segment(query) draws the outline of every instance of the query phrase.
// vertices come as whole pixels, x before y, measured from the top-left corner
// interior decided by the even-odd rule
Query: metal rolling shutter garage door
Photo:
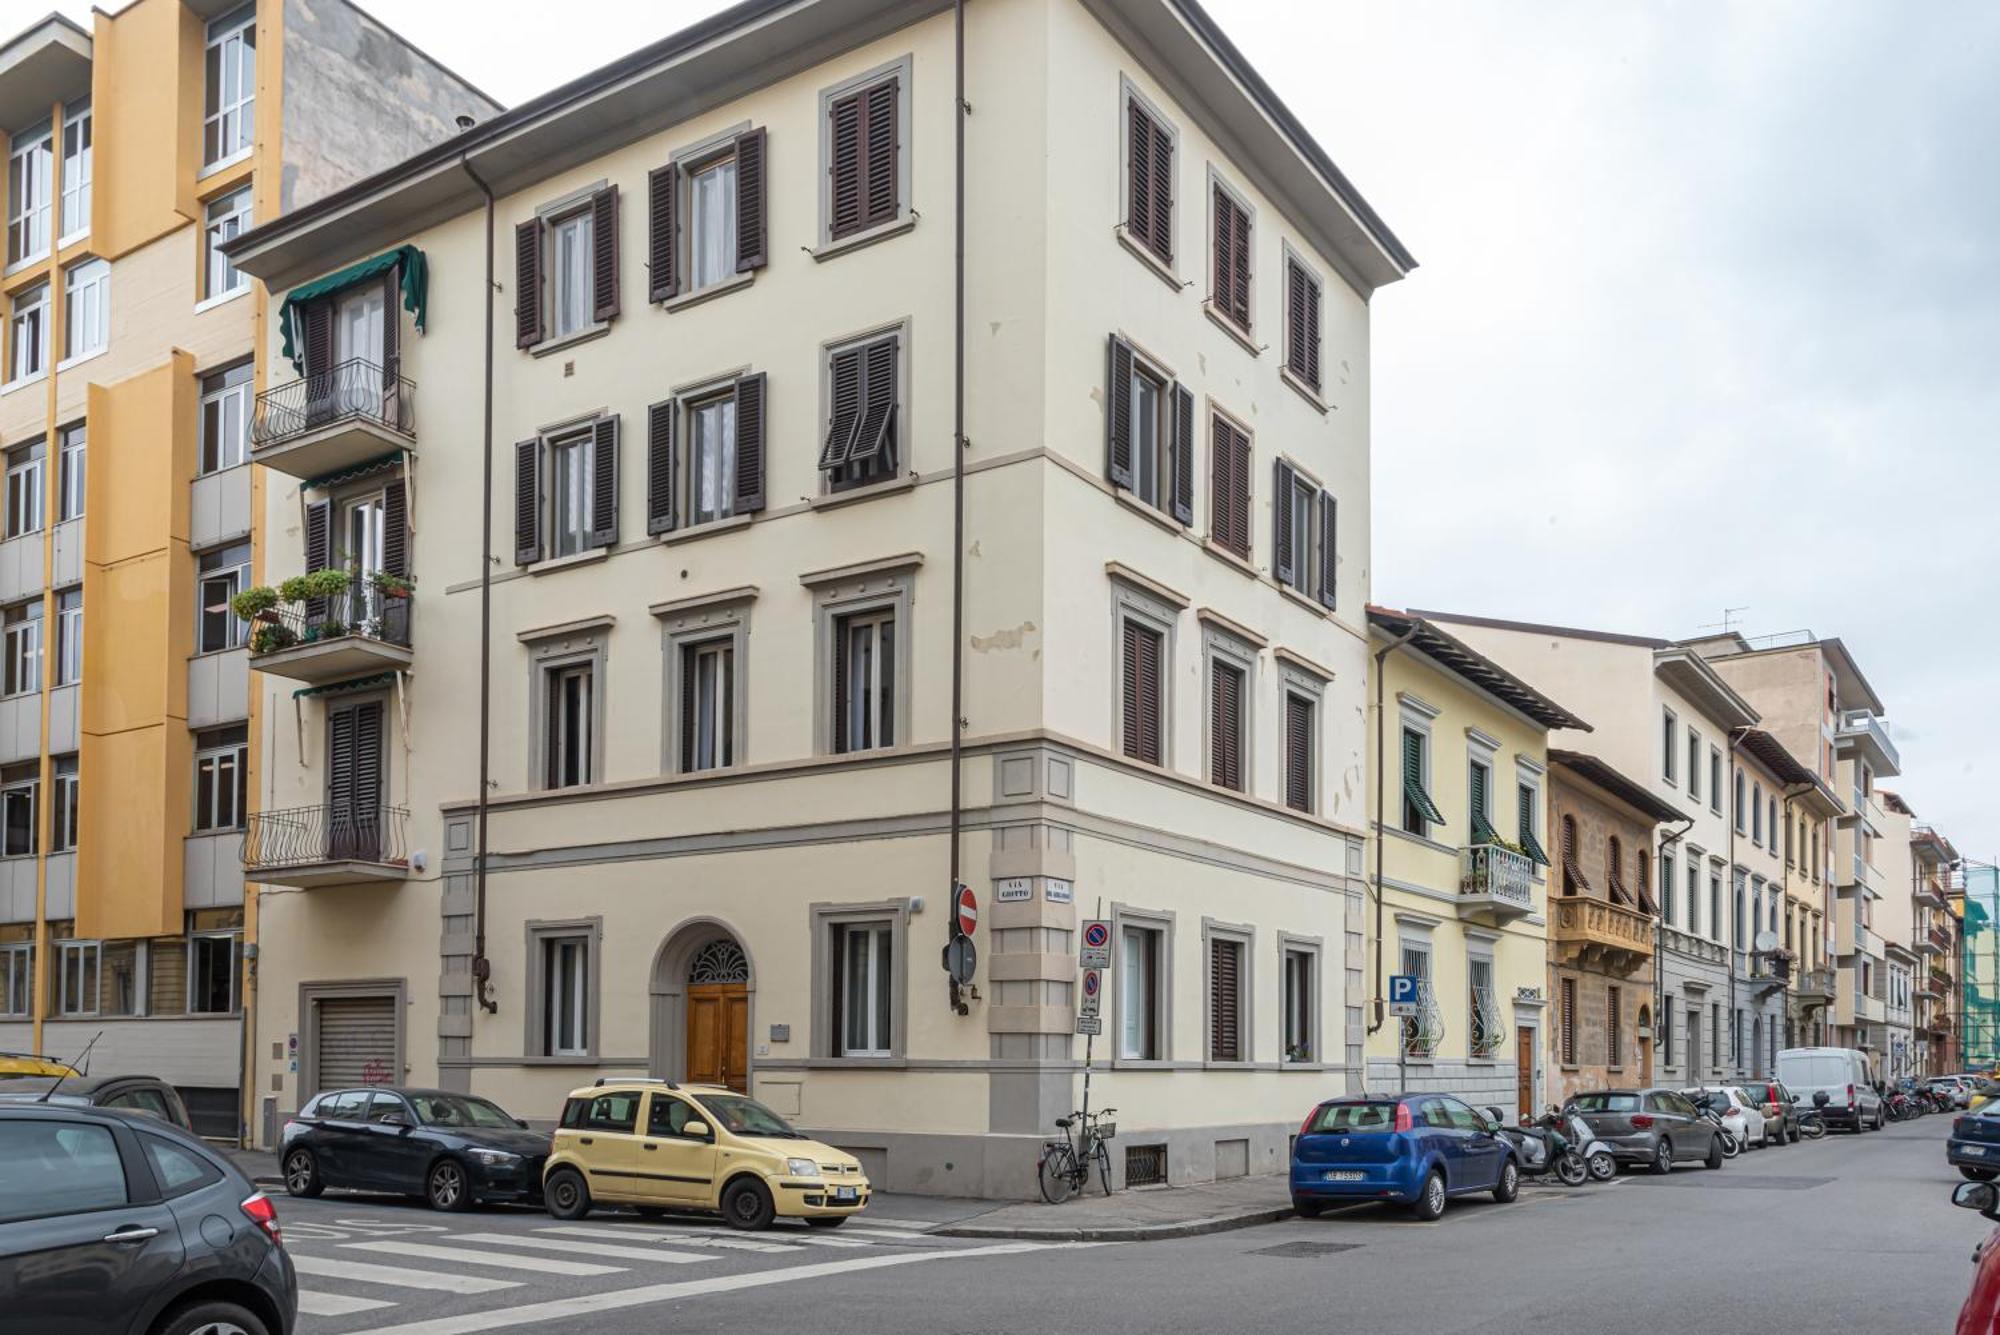
[[[325,1089],[372,1083],[393,1084],[400,1078],[396,1057],[396,1020],[394,996],[325,998],[315,1004],[316,1025],[315,1044],[318,1088]]]

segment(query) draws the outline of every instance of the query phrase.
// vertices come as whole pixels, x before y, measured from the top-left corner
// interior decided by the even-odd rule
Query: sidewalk
[[[931,1230],[946,1236],[1054,1241],[1133,1242],[1187,1237],[1274,1222],[1292,1214],[1286,1175],[1274,1174],[1183,1186],[1122,1191],[1107,1197],[1094,1189],[1058,1206],[1036,1203],[1013,1204]]]
[[[241,1171],[260,1187],[283,1186],[280,1167],[276,1155],[270,1152],[250,1149],[225,1149],[221,1152],[234,1162]]]

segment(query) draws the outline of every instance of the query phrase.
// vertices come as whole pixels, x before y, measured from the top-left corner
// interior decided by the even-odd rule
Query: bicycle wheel
[[[1068,1144],[1046,1146],[1038,1165],[1038,1178],[1042,1196],[1049,1204],[1059,1204],[1069,1198],[1076,1184],[1074,1153]]]
[[[1101,1140],[1095,1143],[1092,1157],[1094,1161],[1103,1195],[1109,1196],[1112,1192],[1110,1159],[1105,1143]]]

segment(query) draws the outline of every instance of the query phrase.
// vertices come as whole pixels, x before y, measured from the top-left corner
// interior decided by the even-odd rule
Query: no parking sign
[[[1079,963],[1084,970],[1100,970],[1110,967],[1110,924],[1102,920],[1091,920],[1084,923]]]

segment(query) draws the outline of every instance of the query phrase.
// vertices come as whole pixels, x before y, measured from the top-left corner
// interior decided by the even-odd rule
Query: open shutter
[[[682,773],[694,772],[696,732],[696,672],[697,656],[694,646],[682,645],[677,650],[680,681],[679,698],[680,744],[679,766]]]
[[[383,858],[382,766],[383,752],[383,706],[378,700],[356,706],[354,710],[353,779],[351,814],[351,843],[346,856],[377,862]]]
[[[1107,475],[1113,486],[1130,489],[1133,483],[1131,450],[1132,430],[1132,385],[1134,357],[1132,346],[1114,334],[1109,339],[1109,367],[1107,375]]]
[[[760,127],[738,136],[735,147],[737,168],[737,272],[746,272],[762,267],[767,263],[766,130]]]
[[[647,533],[653,536],[676,528],[676,448],[677,400],[669,399],[649,405],[647,420]]]
[[[597,547],[614,546],[618,540],[618,455],[619,417],[613,415],[597,421],[593,426],[591,446],[593,453],[591,544]]]
[[[1127,227],[1134,236],[1146,244],[1151,245],[1152,187],[1152,121],[1137,101],[1128,102],[1128,183],[1129,191]]]
[[[305,505],[305,565],[308,573],[331,568],[331,504],[326,501],[315,501]],[[328,615],[328,600],[322,597],[308,599],[303,610],[307,627],[315,627],[324,623]]]
[[[1231,469],[1230,427],[1219,417],[1211,416],[1211,511],[1210,538],[1215,544],[1227,548],[1230,544],[1231,486]]]
[[[1186,526],[1193,523],[1194,459],[1193,431],[1195,412],[1194,396],[1188,388],[1176,382],[1172,394],[1171,456],[1172,492],[1172,512],[1175,519]]]
[[[515,278],[516,294],[516,328],[517,348],[528,348],[541,341],[543,334],[543,309],[541,271],[542,247],[542,223],[537,219],[517,225]]]
[[[384,489],[383,518],[382,563],[385,574],[401,578],[409,575],[408,544],[409,540],[406,485],[400,477],[387,482]]]
[[[1334,608],[1337,604],[1338,549],[1337,544],[1337,503],[1333,493],[1323,489],[1318,494],[1317,515],[1319,527],[1317,598],[1325,607]]]
[[[819,462],[821,470],[833,469],[845,464],[852,449],[862,410],[863,348],[847,348],[833,354],[830,360],[830,413],[828,431]]]
[[[829,237],[836,240],[863,227],[863,119],[860,93],[837,98],[829,106]]]
[[[351,705],[330,709],[327,718],[328,734],[327,757],[327,799],[333,824],[338,825],[341,817],[352,810],[354,802],[355,753],[354,742],[355,711]]]
[[[899,120],[898,105],[899,80],[892,78],[867,90],[864,94],[866,179],[863,226],[873,226],[892,221],[898,216],[899,207],[898,155]]]
[[[594,195],[592,202],[593,253],[592,257],[593,319],[601,323],[617,317],[619,305],[618,186],[612,185]]]
[[[1286,764],[1285,789],[1287,805],[1298,811],[1310,811],[1311,740],[1313,707],[1311,702],[1301,696],[1287,693],[1286,698],[1286,731],[1285,744]]]
[[[862,349],[862,411],[847,462],[858,463],[874,458],[889,449],[894,437],[894,421],[897,402],[897,341],[893,336],[874,341]]]
[[[1212,939],[1211,944],[1211,1061],[1238,1061],[1242,1059],[1240,1023],[1241,995],[1240,963],[1241,945],[1235,941]]]
[[[1470,842],[1477,844],[1499,843],[1498,838],[1490,823],[1488,812],[1490,773],[1484,766],[1474,765],[1468,768],[1468,797]]]
[[[765,507],[765,430],[766,374],[756,373],[738,379],[735,389],[736,469],[733,513],[744,514],[760,511]]]
[[[1211,299],[1218,309],[1234,318],[1232,275],[1235,251],[1233,228],[1236,212],[1226,194],[1218,185],[1213,191],[1212,256],[1212,276]]]
[[[1154,124],[1151,128],[1152,143],[1151,244],[1160,258],[1171,264],[1173,260],[1172,228],[1173,192],[1173,140],[1163,125]]]
[[[648,180],[648,295],[651,302],[668,300],[679,292],[677,218],[679,167],[670,163],[649,172]]]
[[[1251,319],[1251,266],[1252,224],[1247,212],[1239,208],[1232,199],[1229,204],[1234,216],[1232,231],[1233,246],[1229,273],[1231,286],[1229,295],[1233,317],[1247,330]]]
[[[516,504],[515,527],[517,565],[527,565],[539,560],[541,555],[539,465],[541,457],[541,443],[538,437],[516,442]]]
[[[1294,469],[1281,458],[1274,463],[1273,516],[1274,544],[1273,554],[1274,576],[1283,585],[1299,582],[1296,566],[1300,536],[1293,533],[1292,499],[1295,482]]]
[[[326,376],[333,368],[333,323],[334,309],[331,300],[323,298],[304,303],[299,315],[303,330],[303,350],[305,374],[310,379]],[[309,396],[316,391],[309,387]],[[326,389],[320,388],[317,392],[324,393]]]

